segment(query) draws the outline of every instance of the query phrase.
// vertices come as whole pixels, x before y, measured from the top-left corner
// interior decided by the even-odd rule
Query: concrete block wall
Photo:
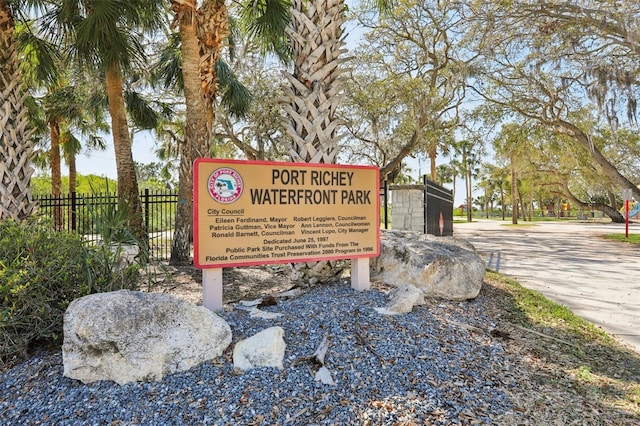
[[[391,219],[392,229],[420,232],[424,232],[424,193],[423,186],[419,185],[394,185],[390,187],[391,194],[392,210]]]

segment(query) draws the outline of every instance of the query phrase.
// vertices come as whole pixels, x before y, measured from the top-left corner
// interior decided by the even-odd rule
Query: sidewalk
[[[454,224],[454,235],[472,243],[490,268],[514,278],[527,288],[539,291],[548,298],[566,306],[576,314],[602,328],[632,347],[640,354],[640,247],[633,245],[603,239],[600,235],[612,233],[624,234],[626,225],[600,222],[583,223],[573,222],[537,222],[531,226],[521,226],[529,223],[520,221],[519,226],[508,226],[510,222],[487,220],[478,220],[471,223]],[[629,224],[629,234],[640,234],[640,224]]]

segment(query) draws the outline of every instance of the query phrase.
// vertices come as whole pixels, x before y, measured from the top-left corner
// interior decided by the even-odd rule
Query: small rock
[[[335,385],[335,381],[333,379],[330,371],[324,366],[322,366],[316,373],[314,377],[315,381],[319,381],[324,384],[329,385]]]
[[[384,315],[393,315],[411,312],[414,306],[424,305],[424,295],[422,291],[414,286],[405,284],[392,290],[389,294],[390,301],[386,308],[375,308],[376,311]]]
[[[273,367],[283,369],[283,360],[286,347],[284,340],[284,330],[280,327],[271,327],[260,332],[251,337],[236,343],[233,352],[233,357],[234,367],[244,371],[254,368],[261,367]]]

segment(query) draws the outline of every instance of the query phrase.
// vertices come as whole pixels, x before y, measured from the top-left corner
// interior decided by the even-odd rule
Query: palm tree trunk
[[[532,181],[530,189],[529,209],[529,221],[533,221],[534,200],[534,186]]]
[[[466,172],[465,178],[467,202],[467,220],[468,222],[472,222],[473,218],[472,211],[472,179],[471,172],[470,170]]]
[[[484,203],[485,209],[485,215],[488,220],[489,216],[489,197],[488,192],[485,188],[485,199]]]
[[[119,208],[124,209],[129,212],[130,216],[129,226],[142,243],[147,238],[142,215],[142,209],[132,153],[132,146],[127,121],[121,72],[118,64],[113,64],[107,68],[106,77],[106,86],[112,126],[112,132],[117,171],[118,199]]]
[[[430,168],[431,180],[435,182],[437,181],[437,165],[436,167],[437,152],[435,146],[432,150],[431,148],[429,152],[430,164]]]
[[[518,224],[518,198],[517,179],[515,165],[515,154],[512,152],[510,156],[511,174],[511,187],[512,209],[512,224]]]
[[[340,66],[344,60],[339,56],[344,53],[343,20],[345,9],[344,0],[329,0],[317,1],[293,0],[291,14],[292,20],[287,32],[292,46],[294,66],[293,73],[284,74],[291,85],[285,89],[285,101],[284,108],[289,118],[286,129],[293,142],[289,152],[292,161],[312,163],[335,163],[338,151],[338,127],[341,123],[335,115],[340,102],[339,95],[343,87],[341,74],[345,71]],[[335,281],[342,273],[343,268],[334,261],[322,261],[315,264],[299,263],[292,264],[291,279],[311,285]]]
[[[453,173],[452,174],[452,197],[454,201],[455,199],[456,192],[456,188],[457,172],[456,174],[454,167],[456,166],[452,166]]]
[[[69,179],[68,186],[68,197],[75,197],[77,186],[77,172],[76,153],[68,153],[65,155],[68,166]],[[75,229],[73,224],[71,222],[74,216],[72,210],[73,207],[71,202],[69,202],[68,212],[67,214],[68,220],[67,225],[67,229]]]
[[[204,109],[204,100],[200,90],[200,79],[199,66],[200,58],[197,34],[197,26],[196,5],[194,0],[179,6],[175,4],[180,36],[181,37],[182,69],[186,107],[185,130],[185,136],[180,151],[178,201],[170,260],[170,264],[184,263],[190,259],[190,244],[192,236],[192,214],[193,188],[192,165],[194,158],[192,153],[191,145],[197,137],[208,139],[206,120],[202,113]]]
[[[527,221],[527,210],[523,199],[520,196],[519,200],[520,204],[520,208],[523,221]]]
[[[169,264],[174,265],[184,263],[189,261],[191,252],[190,251],[192,234],[193,186],[191,152],[190,148],[185,141],[181,146],[179,168],[178,201],[176,212],[174,231],[170,259]]]
[[[0,124],[2,128],[0,132],[0,219],[7,218],[22,220],[31,215],[35,207],[31,197],[30,181],[33,171],[31,164],[33,152],[33,144],[30,138],[32,132],[29,126],[28,113],[24,103],[26,96],[22,86],[22,77],[17,65],[14,34],[15,27],[9,2],[5,0],[0,0]]]
[[[504,188],[502,183],[501,182],[500,188],[501,204],[502,220],[504,221],[506,218],[506,210],[505,201]]]
[[[287,103],[283,105],[291,121],[287,123],[287,132],[293,139],[290,155],[293,161],[313,163],[336,163],[338,137],[337,130],[340,123],[336,116],[336,110],[340,102],[339,94],[342,88],[342,75],[344,71],[340,65],[343,61],[339,56],[344,53],[343,28],[344,0],[327,0],[319,2],[309,2],[302,0],[292,0],[292,23],[288,32],[294,52],[294,67],[293,74],[285,74],[290,83],[285,92]]]
[[[55,120],[51,120],[49,123],[51,144],[50,149],[51,172],[52,188],[53,210],[53,219],[54,229],[61,230],[63,224],[62,220],[61,193],[61,168],[60,145],[60,127],[59,122]]]
[[[68,156],[67,159],[69,176],[68,189],[69,194],[76,192],[77,184],[77,167],[76,158],[75,154]]]
[[[193,163],[197,157],[210,157],[210,147],[211,131],[214,115],[214,103],[218,88],[217,76],[215,72],[215,65],[222,46],[229,33],[226,6],[222,0],[208,0],[197,10],[195,0],[179,1],[173,0],[172,8],[176,14],[181,42],[182,70],[186,108],[184,143],[180,150],[179,187],[178,191],[179,199],[171,251],[170,264],[183,263],[189,261],[191,253],[193,206]]]

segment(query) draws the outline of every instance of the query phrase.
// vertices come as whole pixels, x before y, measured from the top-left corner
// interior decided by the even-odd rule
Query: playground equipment
[[[636,201],[633,201],[629,203],[629,218],[631,218],[639,214],[640,212],[640,202]],[[626,214],[624,205],[620,210],[620,211],[623,216]]]

